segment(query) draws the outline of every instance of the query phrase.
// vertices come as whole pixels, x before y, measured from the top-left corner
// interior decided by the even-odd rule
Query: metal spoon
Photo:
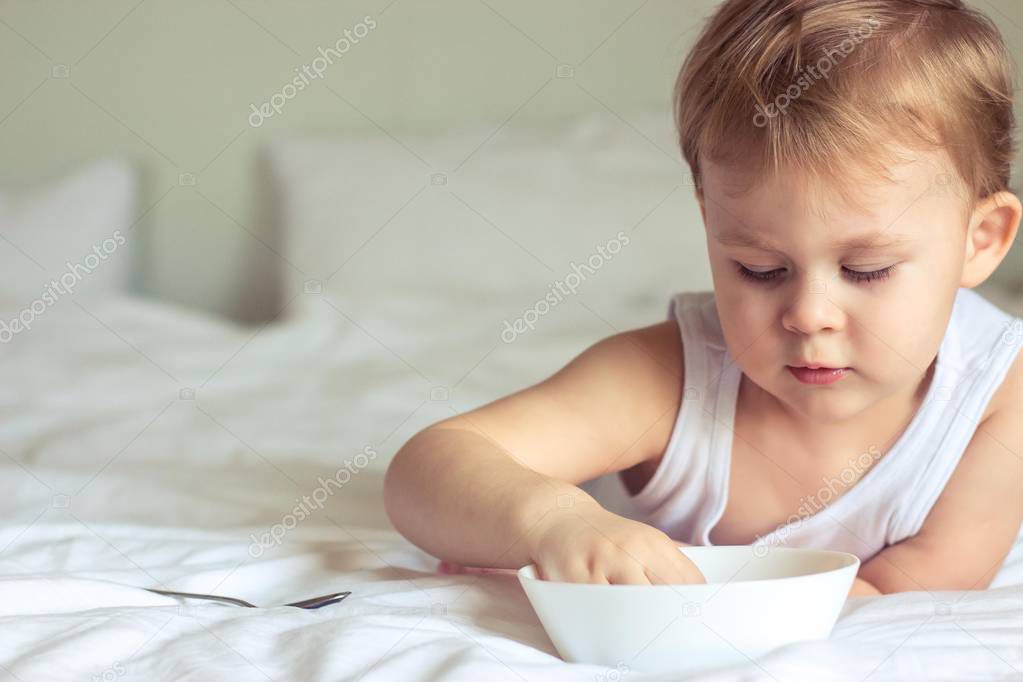
[[[260,608],[253,604],[237,598],[216,595],[171,591],[152,588],[142,588],[154,593],[169,596],[216,601],[251,608]],[[316,609],[340,602],[350,595],[350,590],[321,596],[287,604],[285,606],[307,609]]]

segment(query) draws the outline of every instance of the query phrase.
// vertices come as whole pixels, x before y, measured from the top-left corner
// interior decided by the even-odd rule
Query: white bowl
[[[534,564],[518,569],[518,578],[552,643],[564,660],[645,672],[689,672],[750,661],[778,647],[793,642],[828,638],[839,615],[861,563],[855,555],[832,551],[744,546],[679,547],[707,578],[707,585],[606,585],[538,580]]]

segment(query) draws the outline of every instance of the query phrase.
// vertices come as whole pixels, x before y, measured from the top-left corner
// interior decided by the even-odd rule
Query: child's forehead
[[[709,160],[703,164],[701,188],[703,195],[709,200],[737,210],[744,208],[760,214],[774,210],[807,212],[823,217],[843,216],[857,219],[874,220],[884,217],[894,207],[927,200],[946,200],[953,191],[954,173],[946,153],[899,150],[902,161],[886,167],[887,177],[881,177],[863,164],[853,163],[823,172],[790,166],[764,173],[755,162],[732,161],[725,163]]]

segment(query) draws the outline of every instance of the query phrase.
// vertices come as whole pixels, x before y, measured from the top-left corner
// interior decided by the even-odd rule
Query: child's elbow
[[[414,437],[401,447],[392,458],[388,465],[384,475],[383,486],[383,500],[386,513],[390,521],[399,532],[403,532],[403,500],[407,497],[404,493],[408,485],[408,476],[407,472],[410,455],[409,447]]]
[[[386,469],[383,482],[383,502],[388,517],[397,530],[406,536],[412,521],[411,515],[417,513],[415,495],[421,486],[424,475],[421,470],[424,465],[423,456],[425,452],[423,436],[432,428],[427,427],[412,436],[393,456]]]

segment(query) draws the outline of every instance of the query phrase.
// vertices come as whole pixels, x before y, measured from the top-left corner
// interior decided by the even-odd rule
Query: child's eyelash
[[[890,277],[896,265],[892,265],[875,271],[862,272],[851,270],[843,267],[843,272],[852,279],[859,282],[867,282],[886,279]]]
[[[852,270],[845,267],[842,268],[843,273],[850,279],[856,282],[868,283],[872,281],[887,279],[893,272],[895,265],[892,265],[885,268],[873,271],[868,271],[864,272]],[[769,271],[759,272],[750,270],[740,263],[736,263],[739,274],[746,279],[755,282],[765,282],[773,280],[781,274],[784,270],[783,268],[777,268]]]

